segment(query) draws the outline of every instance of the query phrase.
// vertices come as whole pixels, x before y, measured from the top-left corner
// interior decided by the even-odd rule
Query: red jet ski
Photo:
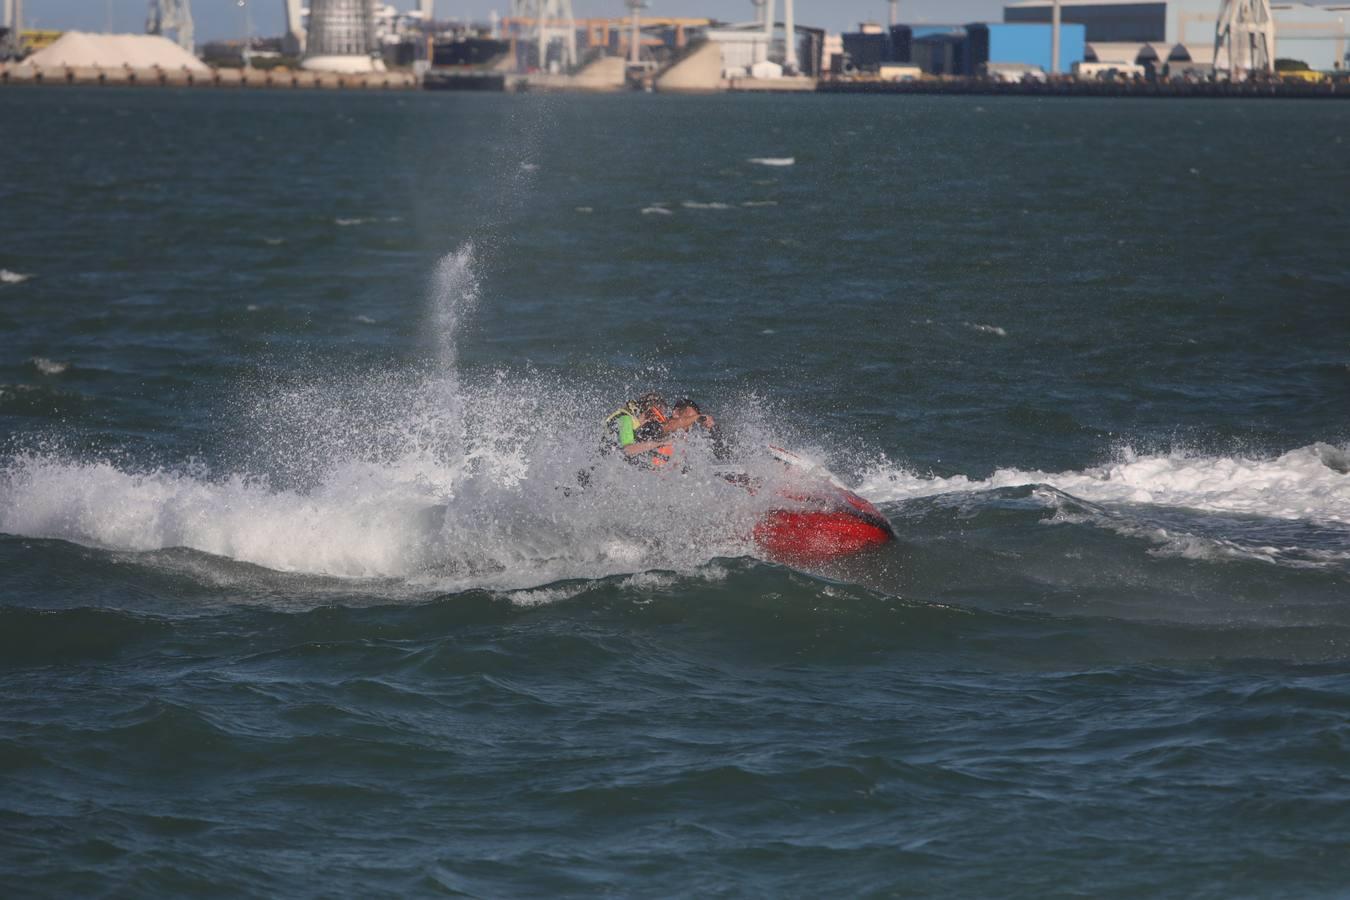
[[[791,564],[819,564],[886,544],[896,538],[892,526],[873,504],[849,490],[825,469],[781,448],[770,446],[769,451],[775,458],[801,476],[778,490],[778,495],[790,503],[766,513],[754,527],[753,536],[757,545],[770,559]]]

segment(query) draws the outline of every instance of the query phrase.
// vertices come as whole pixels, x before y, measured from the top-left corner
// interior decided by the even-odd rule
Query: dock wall
[[[0,85],[71,85],[283,89],[407,90],[419,87],[421,82],[409,72],[364,73],[358,74],[282,69],[211,69],[206,71],[170,70],[158,68],[43,67],[14,64],[0,64]]]
[[[1160,81],[1084,81],[1061,79],[1043,82],[1004,83],[980,78],[927,78],[908,81],[828,80],[818,83],[817,92],[841,94],[931,94],[998,96],[1160,98],[1195,98],[1350,99],[1350,83],[1325,82],[1316,84],[1298,81],[1240,82],[1212,81],[1186,82]]]

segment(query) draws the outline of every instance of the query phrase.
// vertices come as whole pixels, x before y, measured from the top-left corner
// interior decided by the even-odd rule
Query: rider
[[[665,401],[660,395],[654,392],[648,392],[611,414],[605,421],[609,431],[607,447],[617,446],[629,462],[655,467],[666,465],[673,453],[673,449],[665,439],[668,420]]]
[[[671,416],[665,426],[666,434],[672,434],[678,431],[693,431],[697,425],[711,439],[714,457],[722,461],[727,457],[729,450],[713,415],[703,413],[697,403],[691,399],[683,398],[674,403]]]
[[[667,433],[683,430],[690,430],[697,424],[709,432],[715,428],[716,423],[712,416],[703,414],[698,404],[691,400],[686,398],[676,401],[672,409],[672,413],[666,426]]]

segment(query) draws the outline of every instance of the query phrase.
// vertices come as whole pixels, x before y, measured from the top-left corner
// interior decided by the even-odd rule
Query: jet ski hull
[[[771,510],[754,527],[754,539],[758,547],[771,559],[789,563],[821,563],[848,556],[887,544],[895,538],[891,524],[871,503],[851,492],[825,485],[823,489],[804,495],[792,495],[793,506]]]

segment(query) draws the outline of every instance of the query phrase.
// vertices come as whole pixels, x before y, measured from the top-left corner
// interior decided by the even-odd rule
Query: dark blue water
[[[848,97],[309,95],[13,88],[0,94],[0,639],[0,869],[8,895],[503,895],[1343,896],[1350,877],[1350,262],[1345,237],[1350,111],[1337,104]],[[738,469],[772,480],[765,443],[785,445],[828,467],[887,514],[899,540],[867,555],[803,570],[766,560],[749,535],[773,498],[729,484],[703,444],[681,447],[683,473],[651,475],[596,455],[605,414],[651,387],[697,398],[722,421]]]

